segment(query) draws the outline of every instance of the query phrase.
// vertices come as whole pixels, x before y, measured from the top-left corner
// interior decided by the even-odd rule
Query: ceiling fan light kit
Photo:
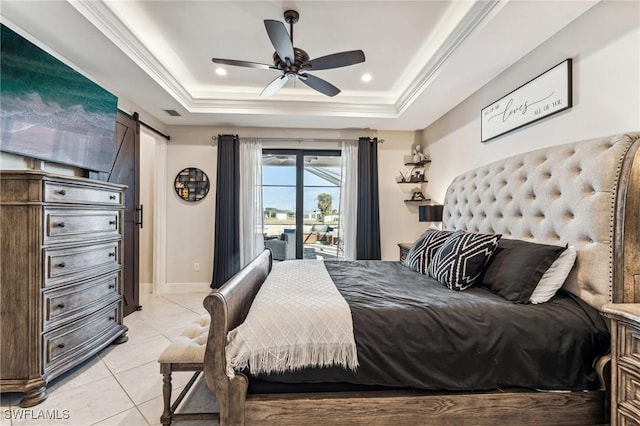
[[[273,65],[251,62],[218,58],[212,58],[213,62],[218,64],[238,66],[259,69],[269,69],[281,71],[281,75],[268,84],[262,92],[260,96],[271,96],[278,92],[289,80],[298,79],[311,88],[327,96],[332,97],[340,93],[340,89],[325,80],[310,74],[307,72],[338,68],[356,64],[366,61],[363,50],[346,51],[328,55],[311,60],[305,51],[293,46],[293,25],[299,21],[299,13],[293,10],[287,10],[284,14],[285,21],[291,26],[288,33],[285,26],[281,21],[271,20],[264,20],[265,29],[275,50],[273,57]]]

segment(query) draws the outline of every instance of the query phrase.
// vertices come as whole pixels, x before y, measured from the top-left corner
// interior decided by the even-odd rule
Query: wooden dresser
[[[640,425],[640,304],[607,304],[603,309],[604,314],[611,319],[612,358],[611,373],[611,426],[620,426]]]
[[[0,231],[1,235],[0,286],[0,348],[0,392],[24,392],[20,407],[30,407],[45,400],[47,382],[89,358],[114,341],[126,342],[126,327],[122,325],[121,270],[124,187],[89,179],[54,175],[39,171],[4,171],[0,173]]]

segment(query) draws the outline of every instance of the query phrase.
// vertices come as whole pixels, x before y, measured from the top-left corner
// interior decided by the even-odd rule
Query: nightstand
[[[640,424],[640,304],[607,304],[602,308],[605,316],[611,319],[611,353],[612,357],[611,374],[611,426],[627,426]]]
[[[407,255],[413,244],[411,243],[398,243],[399,251],[399,258],[400,262],[403,262]]]

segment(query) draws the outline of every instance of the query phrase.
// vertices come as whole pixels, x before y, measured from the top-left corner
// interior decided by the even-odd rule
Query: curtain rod
[[[150,125],[144,122],[139,119],[139,115],[136,111],[132,114],[130,114],[122,110],[118,109],[119,111],[130,118],[134,120],[148,129],[154,132],[169,141],[171,140],[171,137],[161,132]]]
[[[278,138],[270,137],[265,138],[257,137],[255,139],[268,142],[272,141],[283,142],[296,142],[300,143],[305,142],[358,142],[358,139],[350,139],[328,138]],[[379,143],[383,143],[386,141],[383,139],[378,139],[377,142]],[[218,137],[216,136],[212,136],[212,141],[217,141]]]

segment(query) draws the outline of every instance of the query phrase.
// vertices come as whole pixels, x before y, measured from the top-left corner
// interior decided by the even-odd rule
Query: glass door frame
[[[295,223],[296,253],[296,259],[303,259],[303,252],[304,206],[304,156],[328,156],[341,157],[341,149],[309,149],[263,148],[262,155],[283,155],[296,156],[296,219]]]

